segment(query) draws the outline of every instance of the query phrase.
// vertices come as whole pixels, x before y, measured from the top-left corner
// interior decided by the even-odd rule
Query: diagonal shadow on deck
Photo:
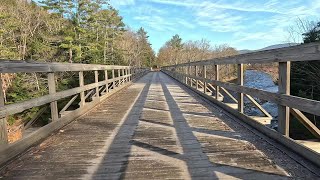
[[[151,83],[153,77],[148,79],[146,84],[136,100],[132,108],[125,118],[125,120],[119,129],[113,140],[104,157],[101,159],[99,167],[94,167],[90,170],[93,174],[86,175],[85,178],[96,179],[106,177],[113,179],[123,178],[124,174],[126,170],[128,158],[130,154],[131,148],[131,144],[130,142],[134,133],[135,129],[139,122],[139,118],[143,108],[143,106],[146,101],[147,96]]]

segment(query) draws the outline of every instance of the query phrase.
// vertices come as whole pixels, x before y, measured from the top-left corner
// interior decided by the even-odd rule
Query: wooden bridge
[[[299,46],[259,52],[203,61],[192,62],[162,68],[162,72],[151,72],[147,69],[123,66],[87,65],[83,64],[35,63],[4,61],[0,63],[0,73],[38,73],[47,74],[49,94],[19,103],[3,105],[3,94],[0,94],[2,99],[0,106],[0,163],[1,167],[0,178],[7,179],[292,179],[320,179],[320,160],[318,139],[299,141],[289,137],[289,125],[290,117],[296,117],[316,138],[320,137],[319,130],[302,112],[320,116],[320,102],[290,95],[290,61],[311,61],[320,60],[320,44],[309,44]],[[6,117],[44,104],[51,104],[51,123],[13,143],[7,144]],[[275,93],[244,86],[244,63],[279,63],[279,91]],[[79,79],[79,86],[71,89],[57,92],[55,74],[68,71],[78,73],[75,77]],[[266,125],[273,117],[257,102],[255,97],[278,104],[278,132]],[[219,65],[232,64],[237,66],[237,83],[223,82],[220,78]],[[249,100],[266,117],[252,117],[244,113],[244,99]],[[95,81],[86,83],[84,73],[93,72]],[[214,79],[207,77],[209,67],[214,69]],[[62,99],[68,100],[64,107],[58,106]],[[77,109],[71,109],[71,105],[76,103],[80,104]]]

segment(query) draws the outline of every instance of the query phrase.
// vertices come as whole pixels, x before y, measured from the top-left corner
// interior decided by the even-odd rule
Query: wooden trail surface
[[[320,178],[287,155],[285,148],[280,145],[274,145],[274,141],[262,138],[249,128],[219,108],[205,101],[166,75],[160,72],[151,72],[132,85],[109,98],[100,105],[63,128],[57,133],[48,138],[40,144],[32,148],[2,169],[0,178],[7,179],[288,179],[292,178],[315,179]]]

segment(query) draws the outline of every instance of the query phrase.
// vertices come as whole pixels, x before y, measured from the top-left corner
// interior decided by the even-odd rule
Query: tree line
[[[142,27],[136,31],[129,28],[124,22],[118,11],[110,5],[108,0],[41,0],[36,3],[29,0],[1,0],[0,5],[0,59],[7,60],[21,60],[31,62],[59,62],[115,65],[126,65],[142,67],[147,67],[152,66],[155,62],[155,53],[152,49],[147,32]],[[1,74],[2,88],[5,95],[5,103],[8,104],[18,102],[48,94],[47,75],[42,73],[18,73],[14,74]],[[78,86],[78,74],[70,72],[56,74],[56,82],[58,91]],[[32,119],[42,107],[36,107],[22,113],[8,117],[9,124],[19,123],[20,124]],[[94,81],[93,75],[88,72],[85,76],[87,81]],[[50,116],[45,114],[43,118],[45,124]],[[62,107],[64,102],[61,103]]]
[[[291,93],[298,96],[316,100],[320,100],[320,62],[318,61],[310,61],[306,62],[292,62],[291,88]],[[303,21],[299,19],[296,26],[299,30],[297,31],[302,35],[303,43],[307,43],[320,42],[320,22]]]
[[[135,32],[125,25],[118,11],[111,6],[107,0],[43,0],[39,3],[29,2],[25,0],[2,0],[0,7],[0,58],[5,59],[12,59],[32,61],[55,62],[85,63],[108,64],[134,65],[141,66],[148,66],[154,62],[155,55],[148,40],[147,32],[142,28]]]
[[[235,55],[238,54],[237,50],[225,44],[217,46],[212,46],[208,40],[204,39],[192,41],[183,42],[181,37],[177,33],[161,47],[158,53],[157,59],[157,63],[161,65],[161,66],[178,64],[181,63],[190,62],[208,59]]]

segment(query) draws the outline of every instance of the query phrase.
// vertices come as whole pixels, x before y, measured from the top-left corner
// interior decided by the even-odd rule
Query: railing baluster
[[[207,78],[206,66],[204,64],[203,69],[203,78]],[[207,91],[207,82],[203,81],[205,82],[203,82],[204,86],[203,85],[204,91],[203,91],[206,95]]]
[[[279,88],[278,92],[279,94],[283,94],[290,95],[290,69],[291,65],[290,61],[286,62],[279,62],[279,80],[278,84]],[[287,136],[289,136],[289,125],[290,111],[289,107],[280,105],[278,105],[278,131],[284,135]]]
[[[125,76],[124,78],[125,74],[125,69],[120,70],[122,71],[122,84],[124,84],[125,80]]]
[[[82,91],[80,93],[80,107],[84,107],[85,103],[85,93],[86,92]],[[83,87],[84,85],[84,80],[83,71],[80,71],[79,74],[79,87]]]
[[[121,72],[120,71],[122,70],[118,69],[118,79],[119,77],[118,84],[118,88],[120,85],[121,81],[120,76],[121,78]]]
[[[198,73],[198,69],[196,65],[195,67],[195,77],[197,77]],[[199,87],[198,84],[198,80],[196,80],[196,87],[197,91]]]
[[[126,76],[126,81],[129,82],[129,76],[128,78],[129,73],[128,69],[129,71],[128,67],[126,70],[126,74],[127,78]]]
[[[215,80],[218,81],[219,81],[220,77],[219,79],[219,65],[214,65],[215,67]],[[219,101],[219,86],[215,85],[216,91],[216,95],[215,93],[216,99],[217,100]]]
[[[128,68],[126,68],[126,82],[128,82],[129,81],[128,76]]]
[[[52,71],[52,73],[48,73],[48,80],[49,94],[55,94],[56,92],[56,90],[55,75]],[[50,103],[51,109],[51,117],[52,121],[54,121],[58,120],[58,114],[57,101],[54,101]]]
[[[192,66],[188,65],[188,72],[190,85],[192,88],[192,79],[190,78],[191,72],[191,67]]]
[[[116,84],[115,79],[115,71],[116,70],[112,69],[112,77],[113,83],[112,85],[113,89],[112,87],[113,91],[115,88],[115,82]]]
[[[125,77],[127,74],[126,69],[123,69],[123,83],[126,83],[127,82],[127,78]]]
[[[188,68],[186,67],[184,67],[185,73],[185,84],[188,85]]]
[[[0,120],[0,145],[7,144],[8,144],[8,139],[7,122],[6,117],[2,117]],[[4,105],[4,96],[2,87],[3,87],[2,83],[2,79],[0,77],[0,107],[4,107],[5,103]]]
[[[238,85],[243,86],[244,84],[244,65],[242,64],[238,64],[237,72],[238,78]],[[238,93],[238,111],[241,113],[245,112],[244,111],[244,97],[243,93]]]
[[[108,71],[107,70],[103,71],[105,72],[105,78],[106,84],[106,88],[105,92],[108,93],[109,91],[109,83],[107,83],[109,78],[108,77]]]
[[[98,83],[99,82],[98,77],[98,71],[96,70],[94,71],[95,75],[95,83]],[[96,89],[96,93],[95,95],[98,99],[99,97],[99,87],[97,84]]]

